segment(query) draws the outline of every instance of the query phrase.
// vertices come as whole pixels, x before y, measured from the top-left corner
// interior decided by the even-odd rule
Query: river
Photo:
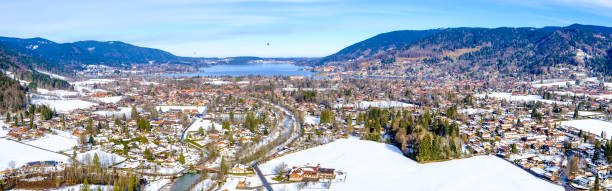
[[[195,183],[200,176],[199,174],[193,173],[187,173],[177,179],[176,180],[172,185],[171,188],[172,191],[185,191],[189,190],[190,186]]]

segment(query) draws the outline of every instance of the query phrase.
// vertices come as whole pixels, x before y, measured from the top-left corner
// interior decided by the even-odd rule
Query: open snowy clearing
[[[64,162],[68,160],[68,157],[63,155],[47,151],[13,141],[4,139],[0,139],[0,153],[4,153],[0,159],[0,170],[8,169],[10,161],[14,161],[16,168],[20,167],[29,162],[38,161],[59,161]]]
[[[539,83],[539,81],[535,82],[532,82],[532,86],[536,88],[545,87],[549,87],[553,86],[564,87],[568,85],[566,84],[575,85],[575,81],[561,81],[557,82],[543,83]]]
[[[308,115],[304,117],[304,122],[305,124],[316,125],[320,123],[320,118],[316,116],[314,116]]]
[[[565,190],[561,187],[538,178],[502,159],[492,156],[480,156],[443,162],[420,164],[402,155],[396,147],[386,144],[349,138],[338,140],[328,144],[291,154],[272,160],[260,166],[264,174],[271,174],[274,168],[283,161],[290,167],[308,164],[313,165],[321,164],[323,168],[333,168],[347,173],[345,182],[332,183],[330,190],[397,190],[408,186],[413,190],[513,190]],[[298,190],[297,184],[290,185],[276,185],[277,189]]]
[[[397,101],[361,101],[361,102],[354,104],[338,104],[333,107],[338,108],[346,106],[357,108],[364,109],[366,109],[371,107],[384,108],[400,108],[415,107],[415,105]]]
[[[71,83],[74,87],[74,89],[80,93],[82,95],[86,95],[87,93],[106,92],[106,90],[98,89],[95,88],[95,85],[109,83],[115,81],[112,79],[91,79],[84,81],[80,81]]]
[[[93,112],[91,113],[98,115],[108,117],[112,117],[110,116],[117,117],[121,117],[125,115],[127,119],[128,118],[132,117],[130,116],[132,108],[128,107],[119,107],[118,110],[101,110]],[[142,109],[137,108],[137,111],[141,111]]]
[[[125,158],[116,154],[113,154],[102,151],[98,149],[94,150],[93,150],[82,153],[77,154],[77,157],[80,162],[87,164],[92,164],[95,154],[97,154],[101,165],[106,166],[110,166],[117,163],[121,162],[125,160]]]
[[[68,132],[56,130],[53,131],[57,133],[56,135],[52,134],[47,134],[43,137],[32,141],[26,142],[25,143],[36,146],[42,148],[57,152],[63,151],[67,151],[72,150],[74,146],[78,145],[78,137],[72,135]]]
[[[53,78],[61,79],[62,80],[67,80],[67,78],[63,76],[56,74],[54,74],[52,73],[39,70],[36,70],[40,73],[48,75]]]
[[[550,104],[556,103],[559,104],[570,104],[566,102],[565,102],[549,100],[542,99],[542,97],[537,95],[512,95],[512,93],[511,93],[492,92],[494,93],[481,94],[477,94],[476,97],[482,98],[489,97],[487,98],[492,98],[501,99],[509,101],[526,102],[534,101],[539,102],[537,101],[542,102]]]
[[[157,105],[156,110],[160,110],[160,108],[162,112],[166,112],[170,110],[178,110],[183,111],[188,110],[192,111],[191,110],[195,109],[199,112],[197,113],[202,113],[206,110],[206,106],[158,106]]]
[[[83,184],[79,184],[77,185],[69,186],[65,186],[65,187],[49,189],[49,191],[74,191],[83,190]],[[97,190],[99,187],[101,191],[109,191],[113,190],[112,187],[113,186],[105,185],[89,185],[89,189],[87,190]],[[18,189],[16,190],[13,191],[29,191],[31,190]],[[33,189],[32,191],[34,191]]]
[[[592,119],[585,119],[581,120],[577,120],[563,121],[561,123],[562,126],[567,126],[572,127],[598,135],[601,135],[602,132],[605,132],[607,136],[604,138],[609,139],[612,134],[612,123],[600,120]]]
[[[36,90],[39,94],[46,95],[52,95],[57,96],[61,98],[61,97],[76,96],[80,94],[78,92],[63,90],[50,90],[41,88],[37,88]]]
[[[185,139],[189,132],[196,132],[200,129],[198,128],[202,128],[206,131],[208,131],[212,126],[213,122],[210,121],[212,120],[206,120],[198,118],[197,118],[194,123],[189,126],[182,138],[183,139]],[[222,125],[217,123],[214,123],[215,128],[217,131],[221,131],[222,129]]]
[[[5,136],[10,132],[8,131],[9,125],[4,122],[4,120],[0,120],[0,137],[3,137]]]
[[[98,104],[78,99],[61,99],[57,100],[45,99],[40,99],[36,98],[38,99],[32,99],[31,103],[37,105],[46,105],[51,108],[56,110],[56,111],[61,113],[64,112],[69,112],[73,110],[79,109],[83,109],[91,107],[96,105]]]
[[[105,103],[115,103],[119,102],[122,98],[122,96],[112,96],[108,97],[96,98],[91,98],[94,100],[99,101]]]

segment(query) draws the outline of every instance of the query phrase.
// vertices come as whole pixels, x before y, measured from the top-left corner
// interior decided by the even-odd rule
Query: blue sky
[[[123,41],[137,45],[162,49],[181,56],[210,57],[245,56],[280,57],[315,57],[329,55],[347,46],[380,33],[406,29],[425,29],[445,27],[498,27],[502,26],[521,27],[564,26],[575,23],[612,26],[612,0],[402,0],[224,0],[220,1],[206,0],[4,0],[0,5],[0,35],[25,38],[42,37],[58,42],[70,42],[82,40]]]

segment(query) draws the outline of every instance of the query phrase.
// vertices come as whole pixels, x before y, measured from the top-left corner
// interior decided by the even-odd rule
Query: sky
[[[0,6],[0,36],[25,38],[40,37],[62,43],[86,40],[111,41],[123,41],[134,45],[161,49],[180,56],[201,57],[257,56],[264,57],[319,57],[332,54],[345,47],[381,33],[397,30],[413,30],[452,27],[526,27],[565,26],[575,23],[612,26],[612,0],[218,0],[29,0],[2,0]]]

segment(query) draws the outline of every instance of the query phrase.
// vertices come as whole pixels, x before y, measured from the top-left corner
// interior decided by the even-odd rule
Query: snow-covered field
[[[276,166],[282,162],[286,163],[290,167],[308,164],[313,165],[321,164],[322,167],[331,168],[346,172],[345,182],[338,182],[332,183],[330,190],[404,190],[408,188],[412,190],[504,190],[560,190],[565,190],[561,187],[538,178],[502,159],[492,156],[480,156],[443,162],[420,164],[402,155],[396,147],[386,144],[349,138],[338,140],[334,142],[274,159],[260,166],[264,174],[270,174]],[[276,189],[297,190],[298,184],[291,185],[276,185]]]
[[[94,100],[99,101],[105,103],[115,103],[119,102],[122,98],[122,96],[112,96],[108,97],[96,98],[91,98]]]
[[[582,116],[602,116],[605,115],[601,112],[584,111],[583,111],[579,111],[579,115]]]
[[[337,108],[348,106],[362,109],[366,109],[371,107],[384,108],[398,108],[415,107],[415,105],[397,101],[361,101],[361,102],[354,104],[338,104],[334,106]]]
[[[584,119],[582,120],[578,120],[562,121],[561,124],[563,126],[567,126],[572,127],[598,135],[601,135],[602,132],[605,132],[607,136],[606,139],[610,139],[610,136],[612,136],[612,123],[600,120],[592,119]]]
[[[78,154],[77,159],[81,162],[86,164],[91,163],[95,155],[96,154],[97,154],[100,161],[100,164],[104,166],[110,166],[113,164],[115,164],[125,160],[125,158],[116,154],[113,154],[102,151],[98,149],[97,150],[93,150]]]
[[[186,138],[185,136],[191,132],[195,131],[196,132],[198,131],[200,127],[204,129],[205,131],[209,130],[212,126],[213,122],[210,121],[212,120],[206,120],[198,118],[197,118],[194,123],[189,126],[182,138]],[[217,131],[221,131],[222,127],[222,125],[217,123],[214,123],[215,128]]]
[[[78,184],[80,185],[67,186],[55,189],[56,188],[48,190],[50,191],[74,191],[83,190],[83,184]],[[87,190],[96,190],[99,188],[103,191],[109,191],[113,190],[112,187],[113,186],[105,185],[89,185],[89,189]],[[13,190],[16,191],[29,191],[31,190],[16,189],[18,190]]]
[[[308,115],[304,117],[304,123],[307,124],[313,125],[321,123],[320,122],[320,118],[316,116],[315,116]]]
[[[37,70],[38,72],[49,75],[50,77],[59,79],[64,80],[68,79],[67,78],[63,76],[55,74],[52,73],[39,70]]]
[[[510,93],[492,92],[494,93],[480,94],[475,95],[476,97],[483,98],[487,97],[489,98],[504,99],[502,100],[513,101],[522,102],[537,101],[546,103],[550,104],[554,103],[561,104],[567,104],[569,103],[565,102],[549,100],[542,99],[542,97],[537,95],[513,95]]]
[[[0,169],[3,170],[8,168],[11,161],[14,161],[16,167],[20,167],[29,162],[38,161],[60,161],[64,162],[68,160],[68,157],[63,155],[47,151],[26,145],[9,140],[4,139],[0,138],[0,153],[2,153],[0,159]]]
[[[160,110],[160,108],[162,112],[166,112],[170,110],[179,110],[183,111],[187,109],[188,110],[190,110],[197,109],[198,113],[201,113],[205,111],[206,110],[206,106],[158,106],[157,105],[156,110]]]
[[[4,120],[0,120],[0,137],[4,137],[5,136],[9,133],[8,130],[9,125],[4,122]]]
[[[127,107],[119,107],[119,110],[116,111],[112,110],[101,110],[93,112],[93,114],[109,117],[110,116],[118,117],[122,117],[124,115],[128,118],[130,118],[131,110],[131,108]],[[136,109],[139,111],[142,109]]]
[[[45,99],[37,98],[31,100],[32,105],[33,104],[41,105],[46,105],[53,109],[54,109],[58,112],[67,112],[78,109],[83,109],[91,107],[96,105],[98,104],[78,99],[60,99],[56,100],[50,99]]]
[[[60,97],[75,96],[79,95],[79,93],[78,92],[63,90],[49,90],[41,88],[37,88],[37,92],[40,94],[45,95],[52,95]]]
[[[165,185],[171,182],[169,179],[161,179],[153,181],[152,181],[148,184],[146,186],[144,190],[147,191],[158,191]]]
[[[462,113],[470,115],[480,113],[489,113],[493,111],[492,109],[479,109],[470,108],[466,109],[462,109],[457,112]]]
[[[107,92],[104,90],[100,89],[96,89],[95,90],[94,85],[99,84],[104,84],[109,83],[115,81],[112,79],[90,79],[85,81],[81,81],[70,83],[75,87],[73,88],[81,94],[81,95],[85,95],[89,92]]]
[[[47,134],[43,137],[32,141],[26,142],[25,143],[36,146],[42,148],[58,152],[61,151],[67,151],[71,150],[74,146],[78,145],[78,137],[72,135],[68,132],[56,130],[53,131],[57,133],[57,135],[49,134]]]
[[[141,85],[146,85],[144,86],[154,85],[158,85],[160,84],[156,82],[142,81],[138,83]]]
[[[532,86],[536,88],[544,87],[548,87],[553,86],[563,87],[567,86],[568,82],[571,85],[575,85],[575,81],[561,81],[555,82],[543,83],[539,83],[539,81],[535,81],[537,82],[532,82]]]

